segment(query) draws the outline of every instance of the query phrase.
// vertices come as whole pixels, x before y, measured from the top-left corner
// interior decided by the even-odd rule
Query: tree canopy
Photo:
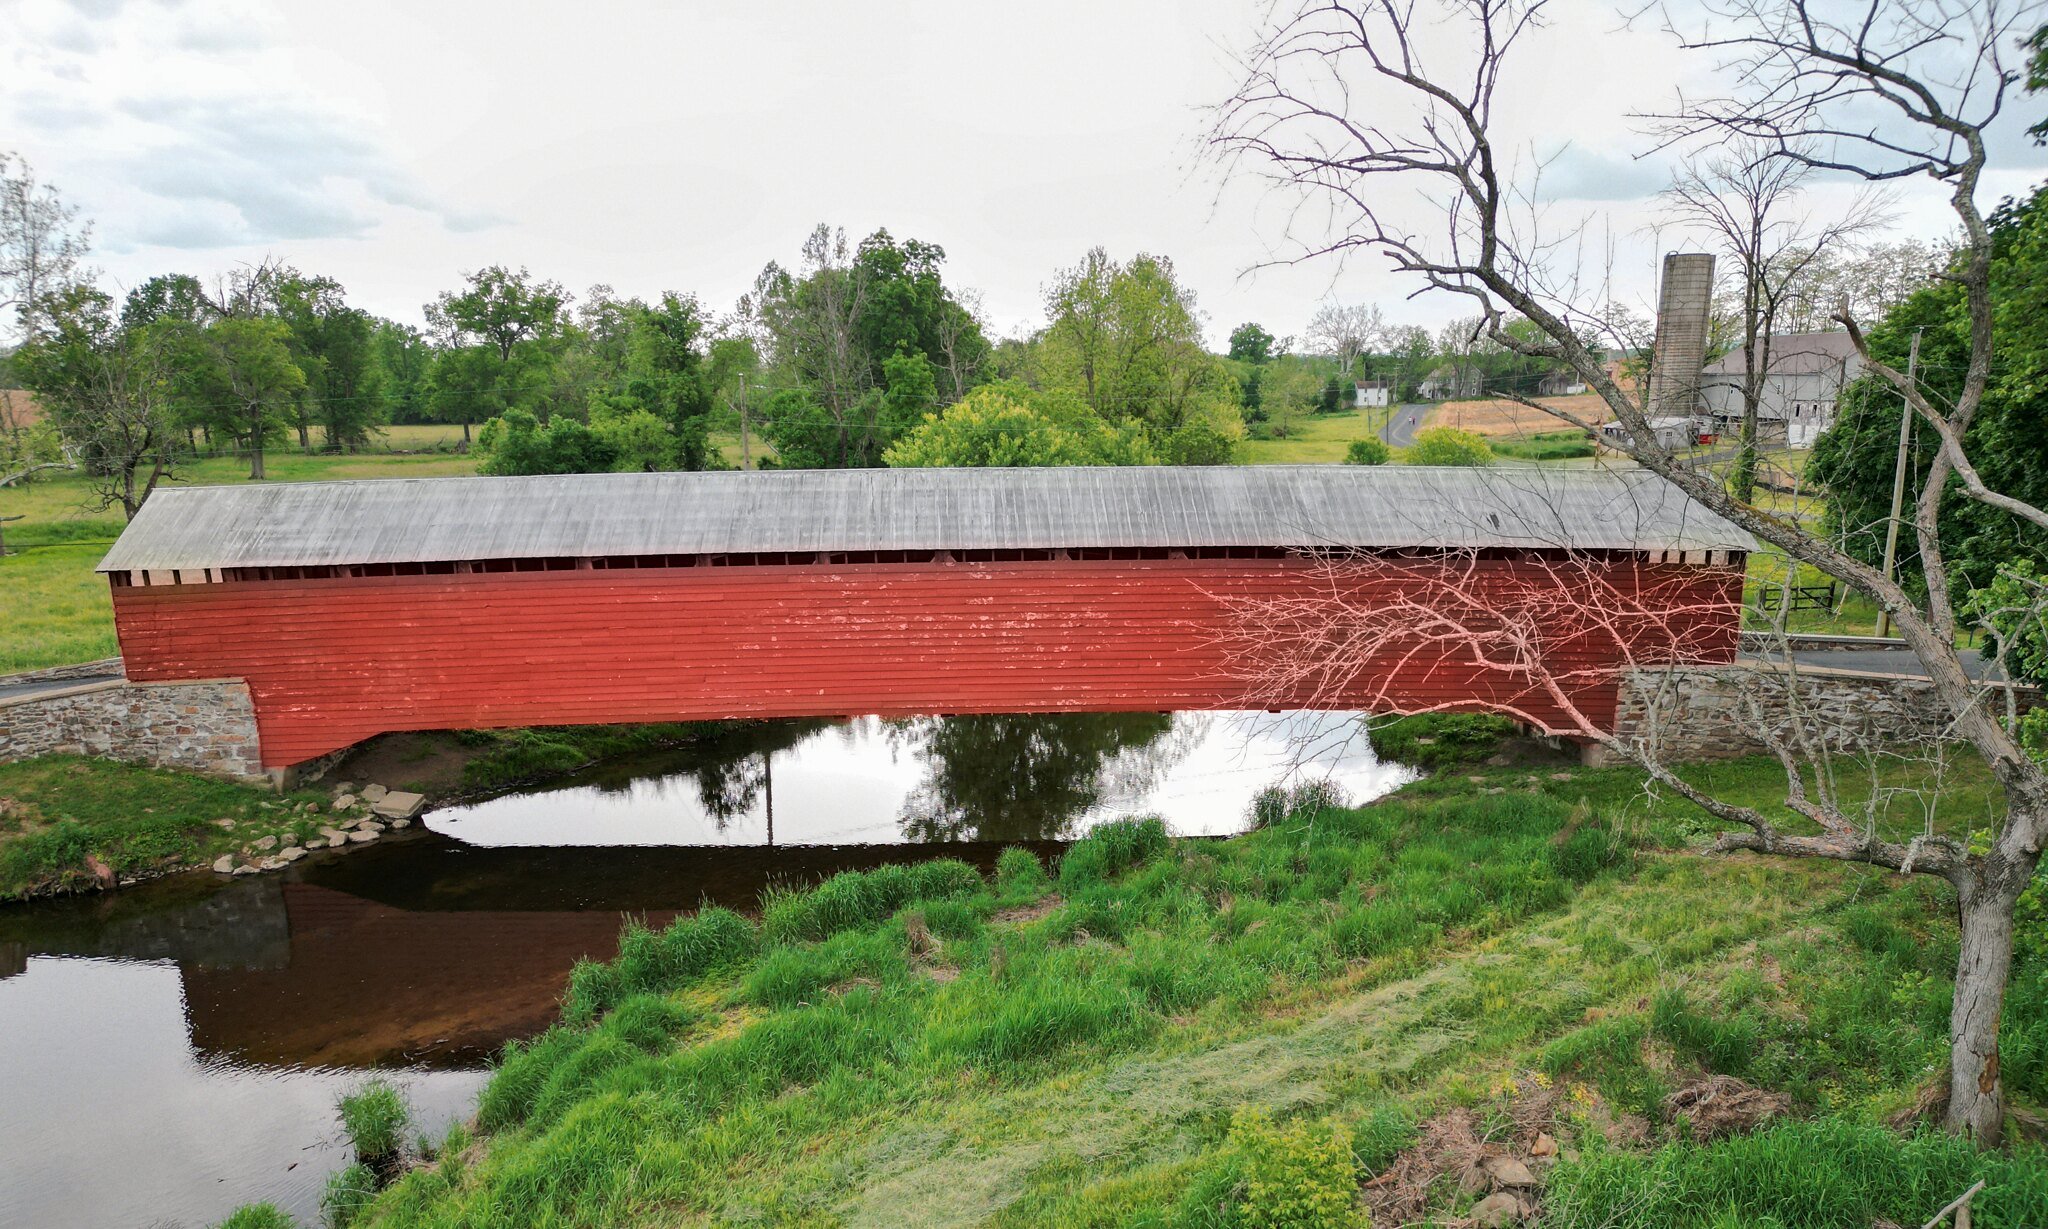
[[[1156,459],[1142,426],[1132,421],[1113,426],[1072,393],[1035,391],[1017,381],[1004,381],[980,387],[940,413],[930,414],[886,452],[888,464],[901,467],[980,466],[1134,465],[1154,463]]]

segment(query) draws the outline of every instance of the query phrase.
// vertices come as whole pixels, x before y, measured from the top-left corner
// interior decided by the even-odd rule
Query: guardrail
[[[1782,635],[1774,632],[1746,630],[1741,633],[1741,643],[1744,650],[1788,648],[1801,651],[1906,649],[1910,646],[1903,638],[1817,633],[1786,633]]]

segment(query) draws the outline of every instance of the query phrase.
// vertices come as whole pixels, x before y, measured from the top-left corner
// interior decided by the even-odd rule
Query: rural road
[[[1391,447],[1405,448],[1413,445],[1416,431],[1420,429],[1424,418],[1432,407],[1428,405],[1411,403],[1396,406],[1386,425],[1379,430],[1380,438]]]
[[[47,692],[67,689],[122,678],[118,672],[98,675],[8,683],[0,683],[0,701]]]
[[[1887,648],[1863,649],[1795,650],[1792,654],[1794,661],[1801,666],[1836,669],[1864,673],[1924,676],[1925,671],[1917,657],[1909,649]],[[1965,650],[1960,655],[1965,668],[1972,678],[1982,678],[1990,664],[1976,650]]]

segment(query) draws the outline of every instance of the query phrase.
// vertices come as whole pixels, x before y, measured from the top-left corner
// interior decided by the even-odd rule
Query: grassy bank
[[[1335,463],[1344,461],[1347,449],[1352,441],[1378,437],[1378,429],[1387,420],[1388,410],[1352,409],[1330,414],[1301,415],[1288,437],[1264,439],[1248,438],[1239,444],[1239,460],[1251,464]]]
[[[616,962],[577,968],[557,1028],[509,1051],[476,1115],[355,1223],[397,1226],[773,1224],[1252,1225],[1415,1224],[1468,1211],[1481,1195],[1459,1177],[1483,1145],[1524,1153],[1546,1182],[1549,1225],[1870,1226],[1879,1216],[1914,1225],[1980,1175],[1991,1181],[1976,1223],[2011,1227],[2048,1197],[2048,1164],[2037,1151],[1985,1157],[1943,1139],[1900,1136],[1879,1125],[1939,1069],[1954,932],[1943,890],[1851,868],[1694,856],[1698,821],[1624,772],[1494,770],[1435,778],[1374,807],[1313,809],[1231,842],[1173,842],[1153,823],[1111,825],[1050,866],[1012,850],[990,880],[949,861],[851,875],[765,901],[758,921],[711,909],[662,931],[629,931]],[[2020,1100],[2048,1099],[2048,957],[2036,932],[2023,950],[2010,1011],[2006,1072]],[[1786,1100],[1776,1126],[1700,1144],[1666,1098],[1713,1074],[1739,1077]],[[1701,770],[1734,795],[1771,797],[1774,766],[1749,762]]]
[[[194,775],[66,755],[56,755],[0,765],[0,900],[106,887],[120,881],[207,865],[223,854],[238,852],[267,837],[275,837],[279,848],[312,838],[327,817],[304,807],[325,805],[325,795],[311,792],[282,795],[263,789]]]

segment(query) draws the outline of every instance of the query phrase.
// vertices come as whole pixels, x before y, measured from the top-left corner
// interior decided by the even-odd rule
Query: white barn
[[[1861,371],[1861,361],[1846,331],[1773,335],[1770,339],[1758,408],[1760,438],[1781,439],[1792,447],[1809,447],[1820,432],[1832,424],[1841,389]],[[1738,432],[1743,415],[1743,384],[1746,369],[1745,350],[1739,346],[1702,371],[1700,424],[1705,432],[1726,435]]]

